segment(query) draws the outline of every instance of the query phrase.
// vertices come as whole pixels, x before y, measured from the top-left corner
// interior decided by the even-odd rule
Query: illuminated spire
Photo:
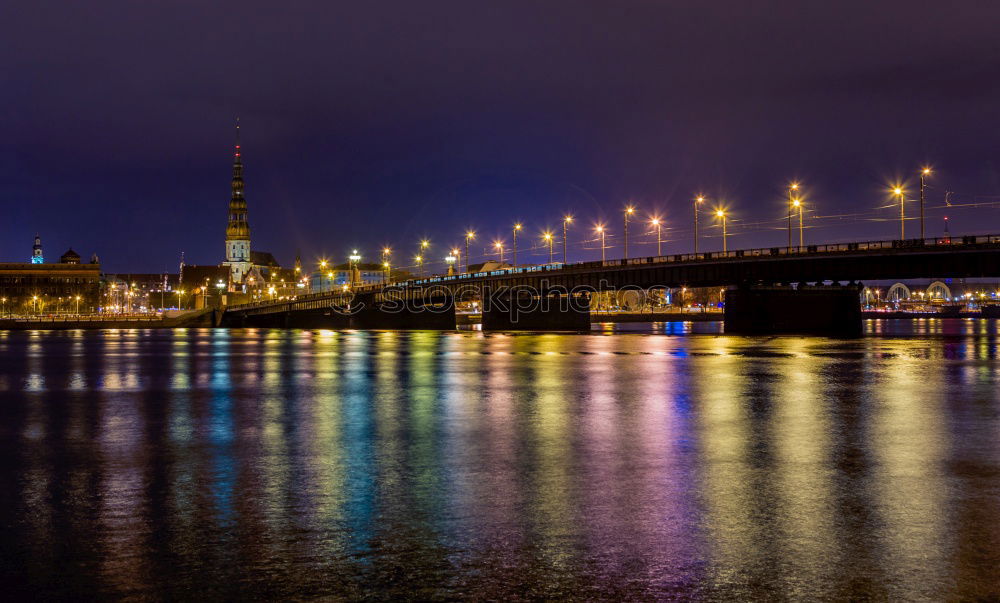
[[[236,120],[236,140],[234,150],[233,174],[231,187],[232,193],[229,208],[229,217],[227,229],[227,241],[238,240],[250,240],[250,231],[247,216],[247,207],[244,194],[242,155],[240,139],[240,129],[239,118]],[[249,260],[249,249],[247,249],[246,259]],[[241,259],[244,254],[240,253],[238,255]],[[229,257],[232,261],[235,258]]]
[[[236,138],[234,154],[234,163],[241,163],[240,127],[239,117],[237,117],[236,122]]]

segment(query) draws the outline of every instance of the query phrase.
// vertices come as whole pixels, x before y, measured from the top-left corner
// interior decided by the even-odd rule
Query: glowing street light
[[[595,230],[601,235],[601,251],[602,263],[606,258],[605,248],[606,250],[605,241],[605,237],[606,233],[603,225],[596,225]]]
[[[699,251],[699,236],[698,232],[699,226],[699,205],[705,201],[705,197],[700,195],[696,197],[694,204],[694,253],[697,255]]]
[[[633,206],[627,206],[624,212],[624,258],[627,259],[629,255],[628,250],[628,231],[629,217],[633,215],[635,210]]]
[[[494,242],[494,248],[498,250],[499,256],[499,260],[500,264],[503,264],[503,242],[498,240]]]
[[[651,218],[651,224],[656,228],[657,250],[657,256],[662,256],[661,247],[661,226],[662,224],[659,218]]]
[[[517,237],[518,231],[522,229],[522,223],[515,223],[513,227],[513,266],[515,269],[518,265],[517,258]]]
[[[727,254],[727,217],[725,212],[723,209],[719,209],[715,212],[717,217],[721,218],[722,222],[723,238],[723,252]]]
[[[455,273],[455,265],[458,259],[458,250],[453,248],[451,255],[447,256],[445,259],[447,266],[448,276],[453,276]]]
[[[900,240],[905,240],[905,191],[899,186],[893,187],[893,194],[899,197],[900,207],[900,225],[901,229]]]
[[[573,216],[569,215],[564,217],[562,226],[563,228],[563,263],[566,264],[567,262],[567,234],[568,226],[573,220]]]
[[[924,205],[925,203],[925,178],[931,174],[931,169],[928,167],[923,167],[920,172],[920,233],[921,239],[925,239]]]
[[[466,232],[465,239],[465,252],[466,250],[465,259],[465,271],[469,273],[469,255],[470,257],[469,248],[469,242],[475,238],[475,232],[470,230]]]
[[[794,194],[799,188],[799,184],[792,182],[788,189],[788,203],[787,220],[788,242],[788,247],[792,248],[792,219],[794,200]]]
[[[553,236],[551,232],[547,231],[543,233],[543,239],[547,242],[549,251],[549,264],[553,264],[553,246],[552,248],[553,240]]]
[[[419,276],[424,277],[423,270],[423,258],[421,255],[417,255],[413,258],[418,268],[418,272]]]
[[[391,254],[391,249],[388,247],[384,247],[382,251],[383,276],[383,283],[387,283],[390,278],[390,269],[389,258]]]

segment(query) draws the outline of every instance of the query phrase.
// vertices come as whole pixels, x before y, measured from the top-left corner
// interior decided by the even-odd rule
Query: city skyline
[[[938,207],[949,190],[956,204],[989,204],[949,210],[952,233],[984,232],[997,223],[1000,180],[993,157],[997,136],[985,127],[999,105],[988,7],[975,14],[897,3],[828,7],[776,6],[770,14],[740,10],[738,6],[684,7],[641,5],[603,17],[630,37],[606,36],[594,20],[600,5],[580,2],[531,19],[520,5],[486,8],[443,4],[418,9],[404,4],[355,8],[347,21],[315,6],[310,23],[254,8],[199,7],[187,39],[172,36],[174,22],[155,7],[109,5],[85,10],[68,6],[44,18],[28,7],[8,10],[4,35],[11,60],[4,69],[13,119],[2,125],[6,175],[0,188],[8,213],[0,256],[19,260],[26,239],[37,232],[56,245],[97,252],[111,271],[173,271],[183,250],[190,263],[219,263],[226,209],[232,122],[239,115],[244,125],[247,191],[256,242],[288,265],[299,250],[305,262],[321,257],[341,258],[357,247],[373,258],[384,245],[413,256],[421,239],[430,239],[440,252],[460,243],[467,228],[477,230],[483,250],[518,221],[533,235],[539,262],[548,256],[539,235],[569,213],[579,218],[578,236],[595,222],[605,222],[609,247],[621,232],[618,213],[628,202],[663,221],[666,254],[690,250],[689,202],[697,194],[729,203],[732,249],[780,244],[786,185],[799,180],[818,215],[869,214],[863,219],[830,220],[806,236],[819,242],[893,238],[890,185],[909,176],[911,192],[922,165],[934,167],[927,204]],[[928,237],[941,233],[943,212],[928,212]],[[599,245],[592,243],[579,260],[600,257]],[[65,43],[55,33],[83,23]]]

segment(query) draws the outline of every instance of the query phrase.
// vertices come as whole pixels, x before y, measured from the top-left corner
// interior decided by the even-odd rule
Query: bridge
[[[584,262],[568,264],[555,263],[449,276],[436,276],[380,285],[369,285],[303,295],[283,300],[270,300],[226,307],[222,324],[257,326],[292,326],[338,328],[454,328],[454,301],[483,300],[484,330],[491,321],[487,314],[506,315],[512,306],[524,306],[515,325],[504,320],[494,323],[495,328],[583,328],[583,313],[589,326],[589,295],[595,292],[635,289],[727,287],[726,323],[745,323],[754,331],[754,315],[762,315],[762,309],[779,305],[756,294],[752,303],[736,291],[774,291],[784,305],[791,299],[810,299],[813,314],[834,296],[842,300],[834,305],[846,312],[847,300],[859,308],[858,291],[860,281],[939,277],[968,278],[1000,277],[1000,234],[957,237],[856,242],[796,247],[775,247]],[[788,329],[773,323],[782,320],[772,311],[759,321],[762,331],[796,330],[794,316]],[[853,311],[839,321],[843,324],[854,320]],[[843,287],[822,286],[825,282],[848,285]],[[489,301],[500,307],[491,312]],[[554,308],[545,301],[559,300]]]

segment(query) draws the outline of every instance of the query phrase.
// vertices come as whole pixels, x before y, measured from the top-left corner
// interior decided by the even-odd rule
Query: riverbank
[[[127,329],[186,328],[213,327],[218,325],[220,312],[214,309],[208,309],[187,311],[172,315],[129,316],[125,317],[110,315],[98,315],[23,317],[0,319],[0,330],[68,330]]]

